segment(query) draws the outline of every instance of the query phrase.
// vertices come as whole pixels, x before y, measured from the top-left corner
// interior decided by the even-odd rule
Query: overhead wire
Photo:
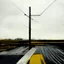
[[[18,7],[18,5],[13,2],[13,0],[12,1],[17,8],[27,17],[29,18],[29,17],[23,10]],[[37,22],[38,22],[38,21],[32,18],[30,19]]]
[[[32,15],[33,16],[41,16],[52,4],[57,0],[55,0],[51,2],[40,14]]]
[[[27,17],[29,18],[29,17],[23,10],[18,7],[18,5],[13,2],[13,0],[12,1],[17,8]],[[38,15],[41,16],[52,4],[57,0],[55,0],[47,6],[44,10],[43,12],[42,10],[42,13]],[[32,18],[30,19],[34,21],[35,21],[39,23],[40,23],[40,22]],[[25,26],[27,27],[26,24]],[[28,28],[29,28],[29,27],[28,26]]]
[[[30,17],[22,11],[23,10],[19,8],[13,1],[13,0],[12,1],[12,3],[22,12],[25,16]],[[23,25],[28,28],[30,28],[24,24]],[[32,20],[33,20],[33,19],[32,18]],[[31,28],[31,30],[32,30],[32,29]]]
[[[44,10],[43,10],[41,14],[35,15],[32,16],[41,16],[52,4],[57,0],[52,1]],[[39,23],[40,23],[40,22],[39,21]]]
[[[18,8],[18,5],[13,2],[13,0],[12,1],[17,8],[27,17],[29,18],[29,14],[28,16],[19,6]],[[39,16],[41,16],[52,4],[57,0],[55,0],[47,6],[40,14]],[[42,23],[38,21],[32,18],[30,19],[41,24]],[[34,30],[36,29],[32,29],[30,30]],[[24,25],[26,27],[28,26]],[[29,28],[29,25],[28,27]]]
[[[29,16],[21,9],[13,2],[13,0],[12,1],[15,5],[25,16],[29,18]],[[52,4],[57,0],[54,0],[52,3],[47,6],[41,14],[38,15],[41,16]],[[30,19],[34,21],[35,21],[39,23],[40,23],[40,22],[32,18]]]
[[[21,9],[13,2],[13,0],[12,1],[12,3],[22,12],[25,16],[29,18],[29,16]],[[40,22],[32,18],[30,19],[32,20],[39,23]],[[23,25],[28,28],[30,28],[24,24]],[[35,29],[30,29],[33,30]]]
[[[44,10],[43,10],[41,14],[35,15],[32,16],[41,16],[52,4],[57,0],[52,1]],[[40,23],[40,22],[39,21],[39,23]]]
[[[52,4],[57,0],[53,0],[55,1],[51,1],[53,2],[51,3],[44,9],[40,15],[41,16]]]

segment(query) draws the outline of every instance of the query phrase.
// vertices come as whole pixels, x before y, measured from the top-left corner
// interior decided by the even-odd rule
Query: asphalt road
[[[43,57],[46,63],[47,64],[64,64],[64,50],[63,50],[60,48],[56,46],[51,46],[53,45],[49,46],[51,45],[47,45],[45,46],[36,46],[37,49],[34,54],[42,54]],[[10,55],[6,56],[8,55],[4,56],[0,55],[0,64],[16,64],[17,61],[18,63],[18,60],[23,56],[21,55]],[[36,56],[36,58],[37,58],[37,57]],[[36,61],[36,60],[35,59],[35,61]]]
[[[44,57],[46,64],[64,64],[64,50],[63,50],[56,46],[52,46],[49,45],[45,46],[36,46],[37,50],[36,49],[35,55],[37,53],[41,53]]]

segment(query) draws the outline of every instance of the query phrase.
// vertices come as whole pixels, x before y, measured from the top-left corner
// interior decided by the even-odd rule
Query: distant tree
[[[17,38],[14,40],[24,40],[21,38]]]
[[[13,40],[9,38],[8,40]]]

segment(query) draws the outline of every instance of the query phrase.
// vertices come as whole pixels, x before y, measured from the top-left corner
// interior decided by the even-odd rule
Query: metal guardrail
[[[31,48],[20,60],[15,64],[26,64],[27,62],[34,53],[35,53],[36,49],[37,48]]]

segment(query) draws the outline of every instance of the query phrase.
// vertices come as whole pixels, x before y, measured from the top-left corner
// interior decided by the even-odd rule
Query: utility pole
[[[29,7],[29,49],[31,49],[31,7]]]
[[[40,14],[35,15],[31,15],[31,7],[29,7],[29,49],[31,49],[31,16],[41,16],[52,4],[57,0],[55,0],[48,6],[47,6],[45,10]],[[24,15],[28,16],[25,14],[24,14]],[[23,13],[24,13],[24,12],[23,11]]]

